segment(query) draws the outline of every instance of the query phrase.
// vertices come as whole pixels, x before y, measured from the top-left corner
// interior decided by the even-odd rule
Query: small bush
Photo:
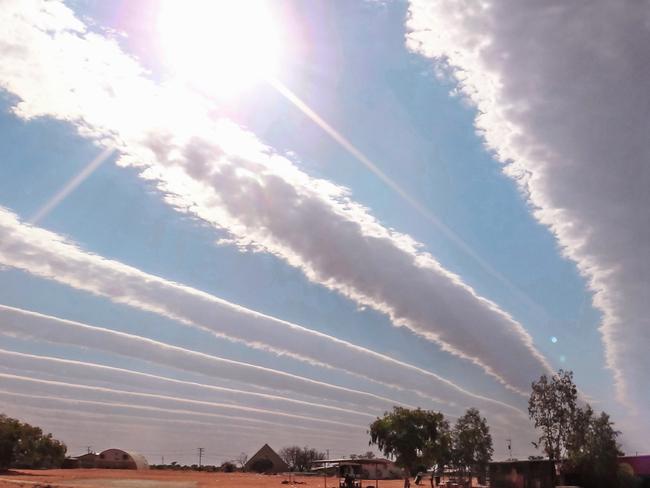
[[[221,471],[223,472],[230,473],[236,471],[237,468],[236,468],[235,464],[229,461],[225,462],[221,465]]]

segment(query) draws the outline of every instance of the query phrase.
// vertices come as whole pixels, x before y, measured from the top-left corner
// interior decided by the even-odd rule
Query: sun
[[[161,6],[158,21],[158,28],[163,49],[164,63],[174,76],[186,81],[215,96],[231,96],[265,79],[274,78],[278,73],[280,58],[280,39],[277,22],[266,0],[165,0]]]

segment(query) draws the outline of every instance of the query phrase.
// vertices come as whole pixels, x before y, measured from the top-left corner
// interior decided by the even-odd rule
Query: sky
[[[650,8],[649,2],[466,2],[458,0],[205,2],[201,1],[3,0],[0,12],[0,310],[0,411],[38,425],[65,442],[71,455],[114,447],[141,452],[152,462],[196,463],[198,447],[205,447],[204,463],[216,465],[262,446],[310,445],[335,457],[368,451],[367,425],[395,405],[440,410],[452,423],[469,407],[478,407],[491,426],[496,459],[506,458],[509,438],[515,458],[536,454],[527,404],[531,381],[562,368],[573,371],[581,401],[612,414],[625,453],[648,452],[650,257],[648,111]]]

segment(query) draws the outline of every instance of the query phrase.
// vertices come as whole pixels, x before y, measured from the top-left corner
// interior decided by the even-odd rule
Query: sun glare
[[[216,96],[230,96],[265,79],[275,77],[279,68],[280,56],[280,41],[277,25],[266,1],[262,0],[166,0],[161,7],[158,23],[166,66],[178,77]]]

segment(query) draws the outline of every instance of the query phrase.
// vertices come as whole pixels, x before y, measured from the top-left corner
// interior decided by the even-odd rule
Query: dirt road
[[[326,486],[322,477],[294,476],[293,487],[287,475],[263,475],[247,473],[209,473],[185,471],[167,471],[149,470],[143,471],[88,469],[72,469],[70,470],[23,470],[0,474],[0,488],[124,488],[325,488],[338,488],[338,478],[328,478]],[[402,480],[379,481],[379,488],[401,488],[403,484]],[[363,488],[374,488],[374,481],[363,481]]]

